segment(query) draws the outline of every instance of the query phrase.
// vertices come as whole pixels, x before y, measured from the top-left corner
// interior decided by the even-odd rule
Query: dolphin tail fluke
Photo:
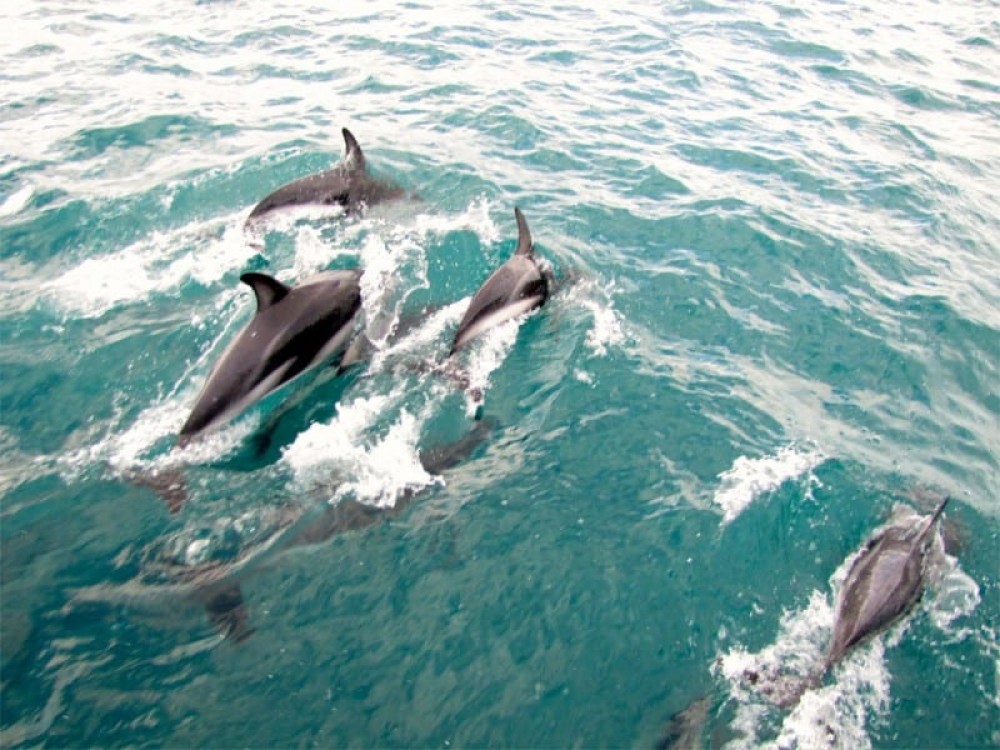
[[[436,363],[429,361],[410,362],[405,366],[412,371],[420,374],[433,373],[442,377],[449,382],[458,390],[463,392],[476,403],[481,405],[483,398],[483,390],[472,386],[470,374],[449,358],[458,348],[453,346],[447,358],[441,363]]]
[[[345,155],[343,161],[344,165],[353,170],[360,170],[365,168],[365,156],[355,136],[346,128],[341,128],[345,143]]]
[[[517,206],[514,210],[518,228],[518,244],[514,255],[522,255],[530,257],[533,253],[534,248],[529,228],[526,220],[523,214]]]
[[[432,474],[439,474],[456,466],[467,458],[485,442],[492,432],[498,429],[500,423],[496,418],[487,417],[477,421],[467,434],[453,443],[432,448],[427,450],[421,454],[420,459],[426,471]]]
[[[831,664],[828,659],[822,667],[810,674],[803,676],[795,674],[778,674],[752,669],[746,670],[743,675],[743,679],[768,701],[779,708],[788,709],[796,706],[807,691],[819,687]]]
[[[805,677],[791,676],[786,676],[776,682],[772,701],[780,708],[794,708],[800,701],[803,695],[808,691],[819,687],[828,668],[825,667]]]
[[[137,486],[150,488],[163,500],[170,514],[175,515],[182,509],[187,499],[187,492],[185,478],[182,469],[177,468],[153,472],[134,470],[125,475],[126,479]]]

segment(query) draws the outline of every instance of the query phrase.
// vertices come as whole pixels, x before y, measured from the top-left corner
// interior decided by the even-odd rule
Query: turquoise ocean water
[[[995,3],[687,2],[661,4],[188,2],[149,4],[50,2],[7,4],[0,12],[0,527],[2,538],[0,742],[11,747],[654,747],[671,717],[687,707],[705,747],[984,747],[1000,745],[1000,541],[1000,14]],[[317,378],[267,399],[222,430],[182,451],[173,442],[212,364],[253,312],[252,296],[237,278],[252,269],[294,282],[323,269],[364,267],[364,322],[376,345],[367,363],[336,379]],[[855,550],[895,512],[926,512],[944,492],[953,497],[925,599],[905,622],[854,652],[793,709],[778,709],[742,677],[746,670],[801,672],[823,656],[836,586]],[[562,282],[544,308],[488,334],[459,357],[484,395],[481,408],[441,378],[405,364],[443,358],[470,295],[515,248],[514,205],[525,211],[540,254]],[[278,216],[255,236],[242,226],[251,206],[279,185],[337,162],[345,126],[359,138],[374,173],[420,196],[344,218],[317,209]],[[213,626],[191,573],[213,560],[239,585],[252,635],[236,645]],[[347,501],[384,509],[384,521],[293,549],[279,542],[289,519]],[[139,476],[183,474],[189,500],[175,516]],[[440,473],[425,472],[418,457],[436,448],[463,447]]]

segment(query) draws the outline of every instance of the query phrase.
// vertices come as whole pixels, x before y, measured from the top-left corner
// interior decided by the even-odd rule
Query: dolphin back
[[[519,209],[515,208],[519,234],[517,247],[512,257],[492,274],[475,294],[459,325],[449,356],[473,339],[490,329],[506,321],[542,306],[548,298],[548,280],[533,254],[534,248],[526,220]]]
[[[925,562],[929,549],[930,535],[948,502],[947,497],[916,534],[913,524],[890,526],[870,540],[852,565],[842,586],[838,601],[833,635],[825,666],[827,670],[855,646],[887,628],[905,615],[916,605],[922,594],[926,577]]]
[[[341,161],[330,169],[297,179],[274,190],[257,203],[248,216],[248,222],[275,210],[287,207],[304,205],[343,206],[348,212],[363,204],[368,205],[402,197],[405,192],[394,185],[370,178],[367,173],[365,155],[355,136],[346,128],[342,128],[345,145],[345,153]]]
[[[180,434],[182,444],[198,434],[224,423],[267,395],[343,349],[353,329],[353,322],[361,306],[360,271],[336,271],[321,274],[290,289],[274,279],[261,274],[244,274],[244,281],[252,287],[257,298],[258,310],[251,322],[229,346],[214,366]]]

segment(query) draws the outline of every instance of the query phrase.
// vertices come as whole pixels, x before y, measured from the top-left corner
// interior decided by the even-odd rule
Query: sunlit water
[[[991,4],[848,3],[496,4],[110,3],[7,4],[0,12],[0,150],[2,653],[0,738],[5,746],[653,747],[672,715],[691,704],[707,706],[698,734],[711,746],[958,747],[1000,745],[997,630],[1000,439],[1000,23]],[[321,269],[364,267],[364,325],[373,343],[365,364],[336,379],[325,373],[267,400],[207,439],[178,450],[173,442],[213,362],[252,315],[252,297],[237,277],[256,269],[293,283]],[[924,600],[906,621],[851,654],[793,709],[779,709],[740,679],[747,668],[808,672],[827,647],[836,587],[861,543],[894,512],[927,512],[944,492],[953,496]],[[443,359],[471,294],[515,248],[514,205],[523,208],[541,256],[561,282],[544,309],[490,332],[458,357],[481,404],[425,365]],[[276,217],[259,236],[243,230],[250,207],[275,187],[338,161],[345,126],[359,138],[373,172],[420,197],[346,217],[313,210]],[[215,559],[232,564],[254,633],[238,646],[218,634],[184,571]],[[348,501],[384,509],[386,521],[280,554],[277,533],[300,515]],[[140,476],[182,474],[189,501],[174,517]],[[465,444],[457,465],[428,472],[420,456]]]

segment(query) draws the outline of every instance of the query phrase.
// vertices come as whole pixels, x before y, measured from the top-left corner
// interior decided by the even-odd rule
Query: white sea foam
[[[732,467],[719,475],[720,485],[716,491],[713,500],[723,511],[723,524],[727,524],[736,518],[761,494],[775,490],[785,482],[809,473],[827,459],[821,452],[793,444],[781,448],[775,455],[752,459],[742,456],[736,459]],[[819,481],[811,476],[809,481]]]
[[[18,213],[27,205],[34,193],[34,188],[30,185],[24,185],[24,186],[7,196],[0,206],[0,217],[11,216]]]
[[[404,232],[390,232],[385,235],[371,234],[366,237],[361,249],[361,260],[364,271],[361,281],[362,297],[365,313],[366,336],[376,350],[382,350],[398,325],[401,311],[407,297],[417,290],[427,286],[426,256],[423,239]],[[405,278],[405,286],[400,283]]]
[[[961,569],[955,557],[943,555],[939,571],[940,580],[937,586],[937,594],[927,604],[928,612],[933,623],[942,631],[951,633],[956,639],[963,639],[973,634],[972,630],[959,626],[958,619],[971,615],[981,602],[981,595],[978,583]]]
[[[530,314],[506,321],[482,334],[469,348],[469,353],[466,363],[469,380],[469,393],[485,393],[489,387],[491,376],[503,362],[515,343],[520,326],[527,317],[536,313]],[[471,399],[466,405],[471,416],[479,404]]]
[[[374,348],[372,366],[377,369],[389,351],[401,342],[392,340],[407,299],[417,291],[428,287],[426,247],[431,236],[466,229],[471,230],[485,242],[493,242],[499,234],[489,215],[490,203],[481,198],[472,202],[463,213],[456,215],[421,213],[396,217],[394,221],[388,221],[378,211],[358,221],[344,225],[342,241],[356,248],[364,274],[361,281],[366,336]],[[429,343],[424,336],[408,337],[411,343]]]
[[[327,424],[314,424],[297,436],[293,443],[283,450],[282,459],[292,470],[296,477],[308,484],[314,479],[316,468],[331,464],[346,451],[353,452],[380,415],[401,397],[398,392],[392,394],[376,394],[357,397],[348,401],[343,400],[337,404],[335,417]]]
[[[437,342],[441,339],[447,329],[452,326],[456,327],[469,303],[470,298],[466,297],[431,313],[415,328],[402,337],[393,341],[380,353],[376,357],[373,368],[380,369],[374,365],[384,359],[424,354]]]
[[[353,257],[357,254],[355,249],[337,241],[329,239],[315,226],[311,224],[306,224],[295,227],[295,253],[292,276],[296,279],[304,279],[314,274],[328,269],[332,262],[342,257]]]
[[[255,430],[259,422],[257,417],[244,418],[204,436],[182,448],[173,445],[177,435],[188,414],[191,400],[187,391],[183,397],[171,396],[157,402],[144,409],[132,423],[99,439],[95,443],[60,457],[56,463],[66,475],[73,475],[91,466],[105,465],[118,475],[128,477],[136,473],[151,474],[215,460],[232,452]]]
[[[590,312],[593,320],[593,327],[587,332],[585,343],[593,355],[602,357],[607,355],[609,347],[622,345],[626,340],[626,336],[620,315],[614,308],[610,298],[599,299],[589,296],[579,297],[579,303]]]
[[[392,394],[358,398],[351,402],[338,406],[336,417],[329,424],[315,424],[297,437],[293,444],[283,451],[283,460],[292,470],[299,485],[309,489],[320,486],[330,488],[330,501],[334,503],[347,496],[377,507],[392,507],[404,492],[429,485],[439,480],[424,469],[417,448],[421,427],[428,415],[417,417],[404,410],[383,436],[371,434],[378,421],[403,394],[401,390]]]
[[[203,284],[215,283],[229,273],[242,267],[255,251],[246,244],[240,228],[227,219],[214,219],[188,225],[176,230],[155,232],[123,249],[110,254],[88,258],[42,286],[45,297],[53,304],[66,312],[86,317],[97,317],[118,304],[144,299],[154,293],[175,289],[189,278]],[[216,236],[221,225],[226,225],[221,237]]]
[[[762,736],[778,711],[771,703],[794,694],[821,667],[834,616],[833,606],[826,595],[814,590],[806,609],[795,612],[786,612],[781,619],[779,635],[774,643],[755,654],[738,647],[718,659],[714,671],[728,682],[729,691],[738,706],[731,726],[742,736],[727,745],[736,748],[777,747],[782,748],[870,748],[865,719],[871,713],[884,713],[888,708],[889,676],[884,657],[884,646],[881,639],[850,653],[835,670],[831,684],[810,689],[784,718],[777,739],[769,742]]]

